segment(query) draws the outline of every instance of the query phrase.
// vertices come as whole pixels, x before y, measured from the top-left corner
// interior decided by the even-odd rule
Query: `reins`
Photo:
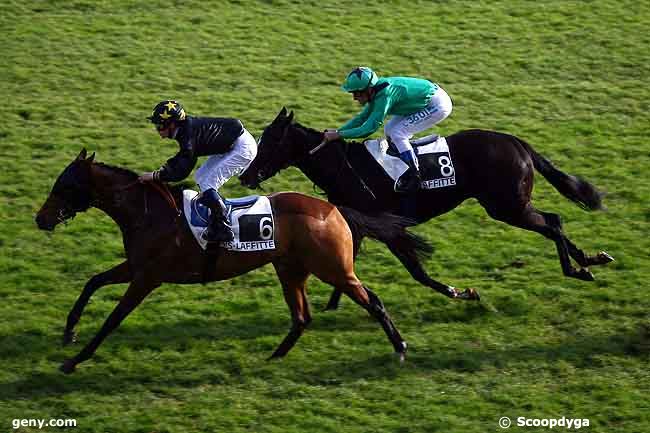
[[[347,165],[351,172],[358,180],[365,191],[371,196],[373,200],[377,200],[376,196],[372,190],[365,182],[356,170],[351,164],[349,160],[347,155],[349,151],[350,146],[349,142],[343,140],[343,146],[337,146],[336,148],[341,158],[341,162],[337,171],[335,178],[338,179],[344,165]],[[311,157],[319,150],[329,143],[324,140],[318,145],[310,150],[304,159]]]
[[[373,200],[377,200],[377,199],[374,193],[359,174],[354,168],[351,164],[347,156],[350,146],[348,142],[344,141],[345,150],[338,146],[338,150],[342,157],[343,161],[347,166],[356,178],[358,179],[365,191],[369,193]],[[342,163],[339,169],[339,174],[342,167]]]
[[[175,200],[171,191],[166,183],[152,182],[148,183],[155,188],[165,199],[175,211],[178,217],[182,213]]]
[[[182,212],[178,206],[171,191],[166,183],[159,182],[154,181],[144,183],[153,187],[167,202],[174,210],[179,217]],[[131,188],[136,185],[142,183],[137,180],[124,186],[115,189],[114,191],[123,191]],[[145,192],[144,196],[145,210],[145,214],[148,213],[147,196]]]
[[[337,146],[337,151],[340,156],[340,163],[336,173],[335,178],[339,178],[345,164],[349,169],[353,176],[357,178],[363,189],[371,196],[374,201],[378,199],[370,187],[366,183],[356,170],[351,164],[347,155],[349,151],[350,143],[344,140],[340,140],[343,142],[343,146]],[[297,160],[294,164],[299,164],[303,161],[306,161],[312,158],[316,159],[316,153],[327,145],[331,143],[323,139],[320,143],[311,149],[302,157]],[[281,138],[280,142],[284,142],[289,129],[287,127]],[[314,191],[316,186],[314,183]],[[344,145],[345,149],[342,149]]]

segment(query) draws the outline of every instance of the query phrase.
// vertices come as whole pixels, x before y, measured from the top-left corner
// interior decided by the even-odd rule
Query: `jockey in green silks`
[[[452,102],[449,96],[439,85],[424,79],[405,77],[391,77],[379,78],[373,70],[367,67],[357,67],[349,73],[342,87],[347,92],[352,93],[354,99],[365,107],[358,115],[336,130],[327,129],[324,134],[324,141],[330,141],[341,138],[348,139],[365,137],[375,132],[383,123],[386,116],[393,115],[384,127],[385,136],[396,146],[400,157],[408,166],[411,173],[408,184],[403,191],[411,191],[419,189],[421,181],[417,157],[409,140],[415,134],[431,127],[448,117],[452,110]]]

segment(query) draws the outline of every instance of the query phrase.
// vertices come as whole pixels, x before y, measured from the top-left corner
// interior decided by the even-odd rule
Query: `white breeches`
[[[439,87],[428,106],[418,112],[405,116],[394,116],[385,124],[384,131],[387,138],[388,136],[395,145],[400,153],[413,150],[409,140],[415,134],[425,130],[440,122],[450,115],[452,111],[452,102],[449,96],[443,89]]]
[[[257,153],[257,144],[254,138],[245,128],[243,134],[235,141],[231,150],[226,153],[210,156],[198,169],[195,174],[195,179],[201,190],[213,189],[218,190],[230,178],[240,174],[248,167],[255,157]]]

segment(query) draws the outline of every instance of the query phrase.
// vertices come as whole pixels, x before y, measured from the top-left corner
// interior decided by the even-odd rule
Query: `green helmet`
[[[349,73],[342,87],[343,90],[347,92],[362,91],[367,89],[368,87],[373,86],[377,83],[378,77],[373,70],[367,67],[357,67]]]
[[[159,125],[168,125],[171,121],[178,122],[186,120],[186,114],[181,104],[173,100],[166,100],[158,103],[154,108],[152,114],[148,119],[153,123]]]

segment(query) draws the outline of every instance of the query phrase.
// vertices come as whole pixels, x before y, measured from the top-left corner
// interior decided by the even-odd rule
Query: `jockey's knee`
[[[408,138],[409,137],[405,137],[394,136],[390,137],[389,137],[392,142],[395,146],[400,154],[406,152],[412,152],[413,148]]]

